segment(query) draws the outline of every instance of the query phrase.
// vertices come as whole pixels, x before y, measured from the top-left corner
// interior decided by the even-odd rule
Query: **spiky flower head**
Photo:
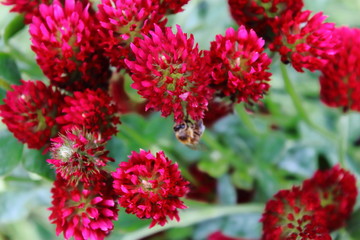
[[[323,23],[326,18],[321,12],[312,15],[311,11],[307,10],[294,15],[294,13],[290,11],[285,14],[280,18],[276,18],[272,23],[280,28],[274,40],[269,46],[270,50],[279,52],[281,56],[281,60],[285,63],[291,63],[295,70],[299,72],[303,72],[303,67],[311,71],[320,70],[328,62],[328,58],[336,53],[339,42],[337,36],[333,34],[335,23]]]
[[[101,27],[99,30],[99,37],[100,45],[104,48],[106,56],[110,57],[111,64],[119,69],[125,68],[124,59],[133,57],[131,52],[130,45],[136,38],[148,33],[153,27],[154,22],[155,23],[164,28],[167,20],[164,18],[164,14],[159,13],[159,6],[150,0],[102,0],[102,3],[98,7],[97,17],[100,23]]]
[[[56,135],[58,128],[55,119],[60,113],[60,107],[63,98],[60,92],[52,86],[46,86],[42,81],[25,81],[21,80],[22,85],[12,85],[12,91],[8,91],[4,100],[4,104],[0,106],[0,116],[2,117],[2,121],[20,142],[27,144],[29,148],[38,149],[48,145],[50,142],[50,138]]]
[[[350,172],[343,169],[337,165],[332,168],[324,171],[317,171],[311,179],[306,180],[303,184],[304,191],[311,191],[318,194],[321,206],[326,214],[325,219],[327,228],[332,231],[344,226],[345,222],[349,217],[353,210],[356,200],[358,192],[356,185],[356,178]]]
[[[115,160],[107,156],[108,152],[105,148],[106,143],[103,139],[99,138],[98,134],[81,130],[77,128],[73,128],[72,130],[64,132],[66,134],[59,134],[59,137],[51,139],[52,141],[52,146],[51,150],[52,158],[47,160],[56,169],[56,173],[68,182],[69,185],[75,185],[81,182],[86,183],[90,183],[102,178],[101,172],[103,167],[110,161],[114,161]]]
[[[61,130],[63,132],[67,130],[71,130],[74,126],[88,131],[97,133],[102,139],[107,140],[117,133],[117,126],[120,122],[119,117],[117,114],[117,109],[110,96],[104,91],[100,89],[95,90],[86,89],[83,93],[78,91],[74,92],[73,96],[66,96],[64,100],[64,105],[61,116],[57,117],[56,121],[63,126]]]
[[[254,100],[258,101],[269,88],[269,84],[267,83],[270,79],[271,74],[268,70],[271,60],[264,51],[264,45],[265,41],[261,38],[257,37],[256,33],[252,30],[246,30],[245,26],[240,26],[238,30],[231,28],[227,29],[225,36],[217,35],[216,40],[211,43],[209,54],[212,70],[212,87],[217,90],[217,95],[222,96],[229,96],[233,102],[238,102]]]
[[[341,28],[335,28],[334,33],[340,40],[339,52],[331,57],[326,65],[321,70],[322,74],[320,77],[320,85],[321,89],[320,92],[321,100],[327,105],[331,107],[342,107],[346,110],[351,109],[356,111],[360,111],[360,69],[359,65],[360,61],[360,28],[339,27]]]
[[[89,184],[79,183],[78,185],[70,186],[66,183],[68,182],[58,175],[51,190],[52,194],[52,205],[49,209],[51,212],[49,219],[51,223],[56,224],[56,234],[58,235],[63,232],[64,239],[68,240],[72,237],[76,240],[86,240],[90,239],[95,240],[103,240],[112,230],[114,226],[112,222],[118,220],[118,206],[116,202],[116,195],[113,190],[112,185],[112,177],[106,172],[102,172],[103,179],[100,181],[96,181]]]
[[[70,91],[81,90],[87,88],[106,88],[108,79],[110,76],[109,63],[107,59],[103,54],[101,49],[97,45],[97,34],[98,24],[95,17],[91,13],[89,3],[85,7],[81,1],[69,0],[65,0],[63,4],[56,0],[50,5],[41,4],[39,8],[40,16],[35,16],[30,27],[30,32],[32,44],[31,48],[35,52],[37,62],[47,77],[51,80],[52,84]]]
[[[263,231],[262,240],[272,240],[276,239],[291,240],[297,239],[302,240],[331,240],[331,238],[325,224],[325,216],[324,212],[320,210],[320,202],[317,194],[310,191],[304,191],[298,187],[294,187],[290,190],[281,190],[273,196],[275,197],[267,202],[263,215],[261,220],[263,224]]]
[[[167,218],[179,220],[178,209],[187,208],[179,198],[184,196],[188,191],[188,182],[183,179],[176,163],[174,164],[165,156],[163,152],[158,152],[155,157],[150,151],[140,150],[140,152],[132,152],[127,162],[121,162],[115,172],[113,172],[114,182],[113,186],[116,192],[120,195],[119,202],[120,206],[126,208],[126,212],[134,214],[140,218],[152,218],[151,227],[157,224],[163,225],[167,222]]]
[[[266,42],[271,42],[276,34],[277,28],[272,23],[276,17],[281,18],[286,12],[290,11],[295,14],[301,11],[304,4],[302,0],[295,0],[297,1],[289,0],[228,0],[229,8],[231,15],[238,25],[244,25],[248,29],[253,29],[257,34],[259,36],[266,40]]]
[[[143,39],[139,39],[136,44],[131,44],[131,48],[135,56],[135,60],[131,61],[128,59],[124,60],[132,74],[133,83],[131,86],[138,91],[141,96],[148,100],[146,107],[147,109],[152,108],[161,112],[164,118],[174,112],[174,120],[179,123],[189,116],[192,120],[198,120],[202,119],[207,108],[208,102],[212,97],[212,90],[208,87],[209,81],[208,69],[206,67],[206,62],[202,58],[202,51],[199,51],[198,44],[194,45],[194,39],[191,34],[189,38],[177,25],[177,34],[173,33],[170,27],[163,29],[155,25],[155,30],[149,32],[149,36],[143,35]]]

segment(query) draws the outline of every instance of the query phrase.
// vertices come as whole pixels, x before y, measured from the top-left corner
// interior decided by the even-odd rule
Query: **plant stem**
[[[0,78],[0,88],[5,89],[3,90],[7,91],[11,90],[11,87],[9,83],[7,82],[2,78]]]
[[[311,127],[320,133],[324,136],[332,140],[336,141],[337,137],[335,134],[315,124],[311,119],[302,104],[302,101],[299,96],[295,91],[292,83],[288,75],[285,64],[281,64],[280,66],[284,83],[285,88],[289,95],[298,113],[307,125]]]
[[[246,111],[243,103],[239,104],[238,103],[235,107],[235,110],[237,114],[246,128],[250,131],[253,132],[251,133],[258,136],[263,134],[256,128],[256,127],[252,120],[249,116],[249,115]]]
[[[124,134],[131,138],[136,142],[143,148],[148,148],[151,144],[150,142],[146,141],[146,138],[142,137],[139,133],[134,130],[129,126],[123,123],[121,123],[121,128],[119,133],[117,135]]]
[[[345,168],[346,154],[348,145],[347,147],[347,145],[349,129],[349,115],[345,113],[340,117],[339,121],[339,125],[338,129],[340,138],[339,139],[339,163],[342,168]]]
[[[254,213],[260,213],[264,210],[264,205],[260,204],[240,204],[242,205],[228,206],[213,206],[203,207],[196,209],[192,209],[192,211],[187,211],[185,210],[180,212],[180,222],[173,221],[168,223],[164,226],[156,226],[150,229],[146,227],[130,233],[126,234],[121,240],[130,240],[141,239],[145,237],[150,236],[156,233],[172,228],[186,227],[216,218],[221,217],[237,214]]]

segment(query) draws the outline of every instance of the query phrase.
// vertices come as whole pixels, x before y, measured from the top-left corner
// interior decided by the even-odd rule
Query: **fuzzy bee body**
[[[200,120],[193,122],[189,120],[185,120],[179,124],[175,124],[173,128],[175,133],[176,138],[182,143],[194,149],[198,146],[200,139],[205,129],[205,127],[202,120]]]

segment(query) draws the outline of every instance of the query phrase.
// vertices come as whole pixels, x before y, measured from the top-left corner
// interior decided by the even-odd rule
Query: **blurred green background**
[[[272,71],[271,89],[262,102],[267,112],[262,111],[260,106],[255,106],[252,113],[245,111],[243,103],[237,106],[234,113],[222,119],[206,131],[202,139],[203,150],[192,150],[178,143],[172,131],[172,118],[165,119],[155,112],[146,118],[133,114],[120,116],[122,123],[119,127],[119,134],[108,143],[109,154],[117,160],[109,168],[114,169],[120,161],[125,161],[132,150],[137,151],[141,148],[156,151],[163,150],[170,159],[179,163],[185,177],[196,185],[199,181],[190,171],[190,166],[195,166],[216,180],[208,183],[213,195],[213,203],[185,200],[190,209],[181,211],[181,222],[171,222],[163,228],[159,227],[148,229],[149,221],[140,220],[119,210],[119,220],[115,224],[115,229],[108,239],[139,239],[147,237],[154,239],[204,239],[211,233],[218,229],[231,236],[258,238],[261,233],[261,225],[259,221],[265,202],[279,190],[301,183],[304,179],[310,177],[316,169],[336,164],[342,156],[347,167],[359,178],[360,174],[360,150],[356,143],[360,136],[360,113],[350,113],[344,116],[340,109],[329,109],[319,101],[319,84],[317,80],[319,73],[298,73],[288,67],[290,77],[305,109],[314,125],[309,124],[298,112],[284,86],[279,66],[279,59],[275,57],[272,64]],[[20,240],[25,239],[40,240],[63,239],[55,236],[55,227],[47,221],[49,213],[46,208],[50,207],[50,190],[54,173],[44,162],[47,156],[43,156],[37,151],[27,149],[14,138],[1,123],[0,128],[0,240]],[[10,8],[0,5],[0,77],[12,83],[18,82],[20,77],[25,80],[36,79],[47,81],[35,61],[35,56],[30,47],[28,27],[21,29],[21,18],[16,14],[8,13]],[[229,14],[226,0],[191,0],[182,13],[170,17],[169,25],[179,24],[185,33],[193,33],[201,49],[207,49],[216,34],[223,34],[228,27],[236,27]],[[305,0],[305,8],[314,11],[322,11],[329,16],[328,21],[335,22],[337,26],[346,25],[353,27],[360,27],[360,0]],[[360,213],[357,209],[351,220],[348,228],[333,233],[334,239],[349,240],[360,240]],[[135,92],[128,87],[129,93],[135,100],[139,99]],[[325,129],[326,133],[318,132],[318,127]],[[5,91],[0,89],[0,97],[4,97]],[[356,209],[360,208],[357,202]]]

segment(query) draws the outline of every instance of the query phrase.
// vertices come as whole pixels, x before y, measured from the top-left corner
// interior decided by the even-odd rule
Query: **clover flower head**
[[[311,71],[320,70],[324,67],[330,57],[335,54],[338,50],[339,41],[337,36],[333,34],[335,26],[334,23],[323,23],[326,18],[321,12],[312,15],[311,11],[307,10],[294,15],[294,13],[290,11],[280,18],[276,18],[273,24],[281,27],[274,40],[269,46],[270,50],[279,52],[281,56],[281,60],[285,63],[290,62],[296,71],[303,72],[303,67]]]
[[[337,165],[332,168],[324,171],[317,171],[311,179],[306,180],[303,184],[304,191],[312,191],[318,194],[321,206],[324,210],[326,214],[325,220],[327,224],[327,228],[332,231],[344,226],[345,222],[349,217],[353,210],[356,200],[358,192],[356,185],[356,178],[350,172],[343,169]]]
[[[109,57],[112,65],[116,67],[119,70],[127,67],[124,63],[124,58],[132,58],[133,56],[130,46],[130,43],[134,42],[137,38],[142,37],[142,34],[148,34],[153,28],[154,23],[164,28],[167,21],[164,15],[159,12],[159,6],[156,1],[144,0],[118,0],[114,1],[110,0],[102,0],[102,3],[98,5],[97,17],[101,27],[98,32],[100,37],[99,40],[100,44],[105,50],[105,55]]]
[[[127,162],[121,162],[119,166],[113,174],[114,182],[113,186],[116,192],[120,196],[119,201],[120,206],[126,208],[126,212],[134,214],[140,218],[152,218],[152,222],[150,228],[157,224],[163,226],[167,222],[167,218],[179,220],[178,209],[187,208],[179,198],[184,196],[188,191],[188,182],[183,179],[178,168],[178,164],[173,164],[162,152],[158,152],[155,157],[150,151],[140,150],[140,152],[132,152]]]
[[[271,240],[278,239],[291,240],[295,239],[308,240],[331,240],[330,235],[325,223],[325,213],[320,210],[320,201],[317,195],[310,191],[305,191],[298,187],[294,187],[289,190],[281,190],[273,196],[275,197],[267,202],[263,215],[261,220],[263,224],[263,231],[262,240]]]
[[[36,53],[36,60],[46,76],[50,79],[51,83],[61,88],[71,91],[81,90],[86,88],[90,88],[94,89],[107,87],[107,82],[110,76],[109,62],[97,44],[97,35],[98,23],[94,15],[90,9],[90,3],[83,5],[82,1],[69,0],[65,0],[63,4],[56,0],[51,5],[41,4],[39,8],[40,15],[34,17],[30,27],[30,32],[32,44],[31,48]]]
[[[213,91],[207,86],[210,82],[207,63],[203,58],[202,53],[194,43],[194,38],[182,32],[180,26],[177,26],[177,32],[175,35],[170,27],[162,28],[155,25],[154,31],[149,31],[149,36],[143,35],[143,39],[139,39],[136,44],[131,44],[131,48],[135,56],[134,62],[126,58],[125,62],[130,70],[133,82],[132,87],[137,90],[142,97],[148,100],[146,108],[161,111],[162,116],[166,117],[173,113],[175,121],[179,123],[188,117],[194,120],[199,120],[204,117],[204,113],[207,109],[208,102],[212,97]]]
[[[321,89],[320,91],[320,95],[322,102],[331,107],[341,107],[345,110],[349,109],[357,111],[360,111],[360,70],[359,66],[360,58],[360,29],[357,28],[341,27],[334,30],[334,34],[339,38],[340,42],[339,51],[334,55],[330,57],[328,63],[321,69],[320,84]]]
[[[229,96],[233,102],[238,102],[254,100],[258,101],[269,88],[269,84],[267,83],[270,79],[271,74],[268,70],[271,60],[264,51],[264,47],[265,41],[257,36],[253,30],[247,30],[244,26],[240,26],[238,30],[231,28],[227,29],[225,36],[221,35],[216,35],[216,40],[212,42],[209,53],[210,63],[212,66],[212,85],[219,96]]]
[[[108,140],[117,133],[117,126],[120,122],[116,106],[112,101],[111,97],[104,91],[100,89],[94,90],[87,89],[82,92],[78,91],[74,92],[72,96],[66,96],[64,100],[64,106],[62,109],[62,113],[56,120],[62,127],[61,131],[71,130],[74,126],[80,129],[84,129],[90,132],[96,132],[99,136],[105,140]]]
[[[52,86],[46,86],[42,81],[25,81],[21,80],[22,85],[12,85],[13,91],[8,91],[4,100],[4,104],[0,106],[0,115],[2,118],[2,122],[6,124],[8,128],[20,142],[27,144],[29,148],[39,149],[45,146],[49,145],[51,137],[55,136],[58,129],[58,126],[55,119],[60,113],[60,106],[63,98],[60,92]]]
[[[108,152],[105,148],[106,141],[100,138],[98,134],[84,131],[74,127],[72,130],[68,131],[64,134],[59,134],[59,137],[53,138],[51,151],[52,158],[47,160],[56,170],[57,174],[67,181],[69,185],[75,185],[80,182],[89,183],[102,178],[101,172],[103,167],[110,161],[114,161],[115,160],[107,156]]]
[[[286,13],[290,11],[294,13],[300,12],[304,4],[302,0],[292,1],[294,0],[228,0],[229,8],[231,14],[233,18],[239,26],[244,25],[248,29],[253,29],[257,34],[259,36],[266,40],[266,42],[271,42],[276,34],[278,30],[277,26],[272,24],[272,23],[276,17],[280,18]]]
[[[66,181],[58,175],[51,190],[52,194],[52,205],[49,209],[51,212],[49,219],[51,223],[56,224],[56,234],[58,235],[63,232],[64,239],[68,240],[72,237],[76,240],[85,240],[89,239],[96,240],[103,240],[112,230],[114,226],[113,221],[118,220],[118,206],[116,202],[117,195],[113,193],[112,184],[112,179],[107,172],[102,172],[103,178],[101,181],[92,182],[92,184],[79,183],[78,185],[69,186]]]

